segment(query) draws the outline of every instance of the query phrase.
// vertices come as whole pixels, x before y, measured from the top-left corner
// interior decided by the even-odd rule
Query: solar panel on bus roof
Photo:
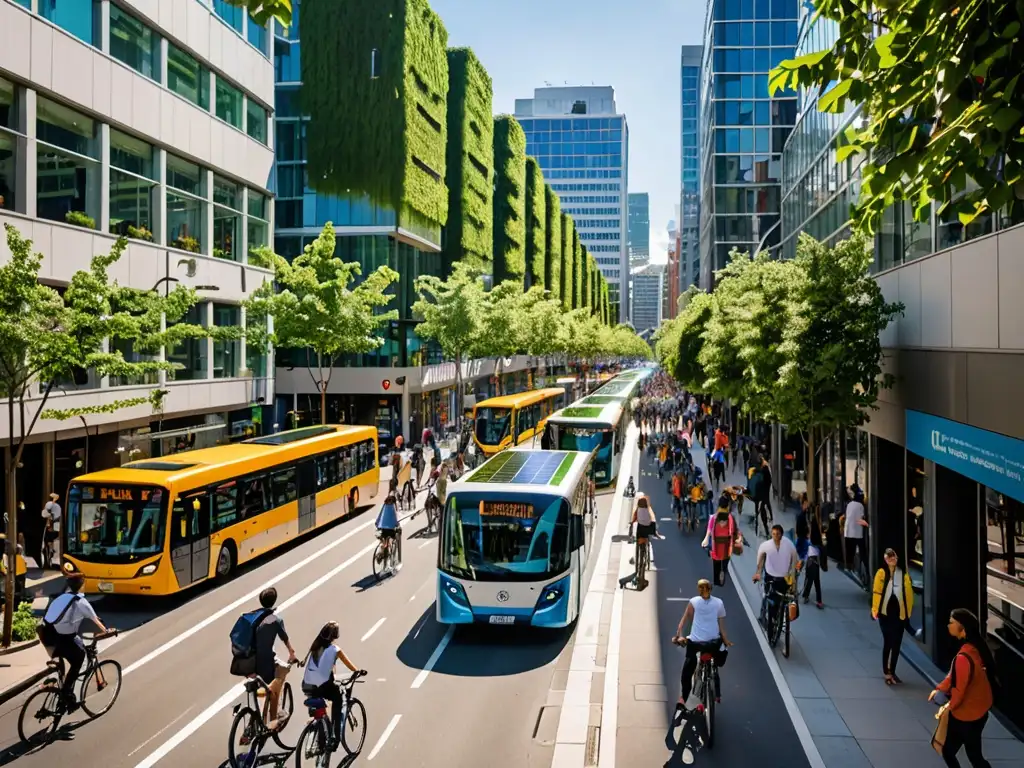
[[[582,399],[580,402],[585,405],[604,405],[621,402],[622,398],[604,395],[592,395]]]
[[[483,466],[469,479],[473,482],[501,484],[533,484],[544,485],[549,484],[568,454],[562,451],[524,452],[515,451],[500,454]]]

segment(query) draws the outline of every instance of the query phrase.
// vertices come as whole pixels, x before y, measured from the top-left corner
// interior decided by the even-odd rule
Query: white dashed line
[[[374,634],[380,627],[385,621],[387,617],[382,617],[367,631],[362,638],[360,642],[364,642]]]
[[[391,720],[367,758],[368,761],[372,761],[382,749],[390,736],[396,728],[401,716],[400,714],[395,714]]]
[[[425,666],[417,676],[410,687],[413,689],[417,689],[421,687],[440,658],[450,641],[454,633],[455,625],[451,625],[429,658]]]

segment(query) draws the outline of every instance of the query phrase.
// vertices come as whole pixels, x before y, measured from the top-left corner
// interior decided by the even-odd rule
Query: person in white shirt
[[[869,526],[865,516],[865,508],[863,502],[863,492],[855,485],[849,488],[852,497],[845,509],[845,516],[844,537],[846,545],[846,567],[851,569],[855,567],[855,555],[859,554],[861,562],[866,564],[866,557],[864,549],[864,530]]]
[[[687,712],[686,703],[692,689],[692,680],[697,667],[697,660],[700,652],[709,652],[723,655],[716,658],[716,664],[720,667],[724,662],[723,644],[726,648],[734,645],[728,640],[725,628],[726,609],[722,600],[712,596],[712,583],[706,579],[701,579],[697,582],[698,594],[690,600],[679,623],[673,642],[678,644],[683,642],[685,637],[686,655],[681,674],[681,695],[677,707]],[[689,622],[690,630],[688,635],[684,635],[684,628]],[[718,689],[715,698],[720,698]]]
[[[786,580],[800,569],[800,560],[795,544],[783,535],[783,527],[776,523],[771,530],[771,539],[762,543],[758,549],[757,567],[753,579],[756,584],[764,571],[764,590],[767,595],[773,590],[784,595],[790,589]],[[774,617],[769,614],[769,622]]]
[[[73,712],[79,705],[73,692],[86,657],[84,644],[79,636],[80,627],[84,620],[90,620],[104,635],[110,632],[100,620],[95,611],[82,592],[85,578],[79,574],[71,574],[67,576],[68,591],[56,597],[47,608],[43,621],[43,645],[54,659],[67,660],[68,668],[63,681],[62,693],[67,713]]]
[[[302,691],[308,698],[322,698],[332,703],[331,718],[334,728],[332,752],[340,742],[342,711],[344,704],[344,693],[334,679],[334,666],[339,658],[352,672],[365,677],[366,671],[355,667],[341,648],[333,643],[340,637],[340,629],[338,623],[333,621],[326,623],[312,644],[304,662],[305,670],[302,683]]]
[[[59,542],[62,513],[62,508],[58,502],[59,494],[51,493],[48,501],[45,505],[42,514],[45,521],[45,527],[41,552],[40,565],[44,570],[54,562],[59,563],[60,559]]]

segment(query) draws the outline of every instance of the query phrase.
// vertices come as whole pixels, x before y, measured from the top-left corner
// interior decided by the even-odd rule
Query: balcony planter
[[[178,248],[196,254],[200,253],[200,245],[197,239],[187,236],[182,236],[177,238],[171,243],[172,247]]]
[[[127,234],[129,238],[136,239],[148,242],[153,242],[153,233],[144,226],[137,227],[130,225],[127,228]]]
[[[79,211],[68,211],[65,215],[65,222],[75,226],[90,229],[95,229],[96,227],[94,219],[83,212]]]

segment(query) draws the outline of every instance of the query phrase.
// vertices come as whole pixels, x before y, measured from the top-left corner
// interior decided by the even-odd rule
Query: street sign
[[[381,383],[382,388],[386,391],[388,391],[391,385],[391,381],[388,379],[384,379]]]

